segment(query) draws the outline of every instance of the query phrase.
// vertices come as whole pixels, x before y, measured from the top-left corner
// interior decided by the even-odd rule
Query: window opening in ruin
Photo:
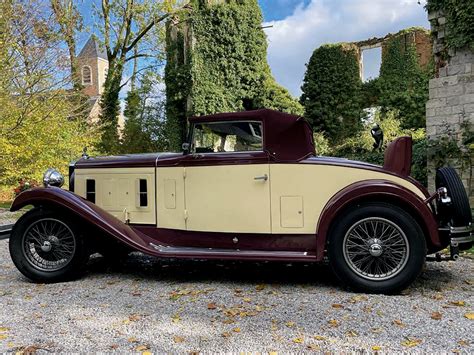
[[[380,73],[380,69],[382,61],[382,49],[380,45],[376,47],[364,49],[361,49],[361,61],[362,69],[361,67],[362,79],[364,83],[372,79],[378,78]]]

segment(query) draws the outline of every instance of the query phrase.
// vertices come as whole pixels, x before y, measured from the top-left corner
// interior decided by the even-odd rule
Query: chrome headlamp
[[[50,168],[44,173],[43,178],[43,183],[45,187],[51,186],[58,187],[59,187],[63,186],[64,182],[64,178],[61,173],[60,174],[57,170]]]

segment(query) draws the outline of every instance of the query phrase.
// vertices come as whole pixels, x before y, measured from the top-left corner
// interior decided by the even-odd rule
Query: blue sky
[[[408,27],[415,26],[429,27],[427,16],[423,6],[424,0],[419,5],[418,0],[259,0],[264,17],[265,24],[274,26],[265,30],[268,37],[269,46],[268,51],[268,60],[273,73],[277,81],[289,90],[295,96],[299,96],[306,65],[314,49],[325,43],[332,43],[346,41],[358,41],[373,37],[381,37],[389,33],[393,33]],[[364,51],[364,77],[377,77],[380,63],[380,50]],[[92,1],[83,1],[80,7],[87,26],[91,24]],[[80,38],[78,43],[80,48],[89,36],[84,33]]]

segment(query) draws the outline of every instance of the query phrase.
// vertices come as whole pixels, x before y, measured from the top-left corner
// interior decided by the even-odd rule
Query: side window
[[[96,187],[95,180],[91,179],[87,179],[86,182],[86,199],[91,202],[94,203],[96,202]]]
[[[196,124],[194,127],[193,138],[193,152],[198,153],[236,152],[253,151],[263,151],[263,145],[262,122],[238,121],[240,122],[221,122]]]
[[[83,66],[82,69],[82,84],[85,85],[91,85],[92,83],[92,74],[90,66]]]

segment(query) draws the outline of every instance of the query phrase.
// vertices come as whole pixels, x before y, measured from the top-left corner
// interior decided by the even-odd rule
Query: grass
[[[0,201],[0,208],[2,208],[9,209],[11,205],[12,201]]]

